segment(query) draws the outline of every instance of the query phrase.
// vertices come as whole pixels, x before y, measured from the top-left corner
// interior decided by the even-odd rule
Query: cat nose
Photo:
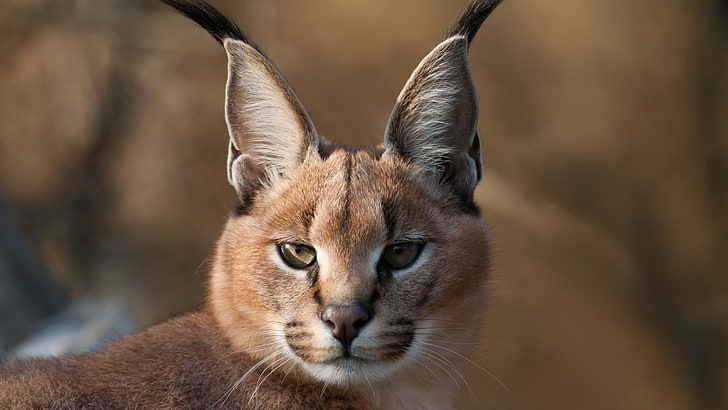
[[[371,319],[371,309],[367,304],[361,303],[357,303],[353,305],[340,305],[330,304],[326,305],[321,313],[321,320],[331,327],[333,336],[341,342],[347,350],[353,341],[359,334],[360,329]]]

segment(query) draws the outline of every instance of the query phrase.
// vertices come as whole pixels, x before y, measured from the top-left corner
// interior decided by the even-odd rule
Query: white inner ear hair
[[[225,47],[229,57],[226,103],[226,118],[232,142],[236,148],[243,153],[246,161],[253,161],[264,168],[269,177],[276,177],[300,162],[306,130],[300,121],[304,121],[292,105],[298,101],[276,69],[256,49],[240,41],[225,39]]]
[[[419,64],[405,85],[397,100],[400,117],[397,124],[397,137],[402,139],[401,144],[407,147],[409,157],[419,165],[429,171],[442,172],[446,161],[471,145],[477,121],[477,105],[474,95],[474,88],[467,58],[467,39],[463,36],[455,36],[447,39],[436,46]],[[390,123],[386,132],[387,137],[391,138],[393,130]],[[472,111],[476,118],[465,119],[463,115],[471,115]],[[471,135],[453,135],[465,132]],[[457,112],[461,110],[468,112]]]

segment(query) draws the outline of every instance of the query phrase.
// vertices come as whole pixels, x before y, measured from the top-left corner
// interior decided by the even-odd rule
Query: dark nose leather
[[[331,327],[333,336],[341,342],[347,350],[347,352],[352,342],[359,334],[360,329],[371,319],[371,309],[365,304],[361,303],[357,303],[353,305],[341,305],[329,304],[324,307],[321,314],[321,320]]]

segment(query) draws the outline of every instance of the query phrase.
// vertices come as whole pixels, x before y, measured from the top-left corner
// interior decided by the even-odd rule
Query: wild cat
[[[442,41],[419,63],[398,97],[379,147],[354,148],[333,144],[321,138],[299,99],[273,64],[229,19],[203,0],[161,0],[204,27],[225,48],[228,58],[225,110],[230,139],[226,173],[240,200],[218,240],[210,272],[209,293],[203,309],[168,321],[86,355],[8,362],[0,365],[0,408],[130,408],[443,409],[452,407],[463,366],[475,340],[486,305],[489,261],[489,234],[472,195],[481,177],[481,149],[477,131],[478,103],[468,61],[468,48],[479,27],[501,0],[474,0]]]

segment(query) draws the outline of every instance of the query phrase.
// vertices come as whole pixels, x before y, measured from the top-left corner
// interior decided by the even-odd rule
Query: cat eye
[[[413,264],[420,254],[424,246],[424,243],[414,242],[405,242],[403,243],[398,243],[387,246],[383,251],[381,259],[387,266],[393,269],[404,269]]]
[[[279,253],[286,264],[295,269],[302,269],[312,265],[315,261],[316,257],[315,249],[309,246],[292,243],[279,244]]]

